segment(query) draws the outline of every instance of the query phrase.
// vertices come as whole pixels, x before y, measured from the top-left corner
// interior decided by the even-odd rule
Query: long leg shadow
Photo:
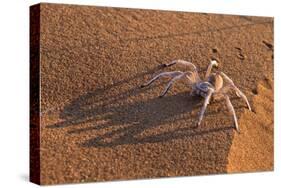
[[[142,78],[146,75],[155,73],[163,68],[162,64],[158,66],[154,68],[147,71],[148,72],[139,73],[133,76],[103,87],[99,88],[94,91],[91,91],[73,100],[70,104],[66,105],[60,113],[60,118],[64,120],[64,121],[56,124],[47,126],[49,128],[62,128],[72,126],[81,123],[85,123],[91,120],[95,113],[93,115],[92,112],[94,110],[98,110],[95,112],[98,112],[100,108],[104,107],[109,104],[126,99],[127,98],[140,92],[139,87],[131,88],[128,90],[123,92],[119,92],[118,95],[114,95],[109,92],[114,89],[122,87],[124,85],[129,83],[138,78]],[[145,88],[141,90],[144,92],[150,88]],[[160,85],[158,84],[156,87]]]
[[[168,140],[207,134],[215,132],[231,130],[234,126],[225,127],[221,127],[213,129],[195,129],[195,122],[197,118],[197,113],[192,115],[192,111],[195,109],[199,110],[202,102],[198,97],[190,97],[187,92],[178,93],[174,95],[170,95],[160,99],[156,95],[155,98],[143,100],[137,98],[141,94],[146,92],[162,84],[156,84],[151,87],[141,88],[133,84],[133,80],[142,77],[146,74],[149,74],[159,69],[159,67],[152,70],[118,82],[114,84],[85,94],[74,100],[61,111],[60,117],[63,121],[57,124],[46,126],[49,128],[64,128],[69,127],[68,134],[81,134],[91,132],[95,136],[81,144],[82,147],[112,147],[127,144],[154,143]],[[169,125],[176,123],[177,119],[185,119],[184,124],[179,128],[170,130]],[[125,91],[118,90],[125,84],[133,86]],[[118,89],[117,94],[112,93],[109,91]],[[85,123],[90,123],[88,127],[80,126]],[[161,126],[162,131],[153,131]]]

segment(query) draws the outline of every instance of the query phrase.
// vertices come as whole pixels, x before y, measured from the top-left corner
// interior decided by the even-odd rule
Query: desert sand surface
[[[239,172],[273,171],[273,47],[273,18],[224,15],[112,8],[51,4],[41,4],[40,31],[40,95],[41,99],[40,124],[40,152],[41,184],[49,184],[100,181],[199,175]],[[163,79],[146,88],[140,88],[141,85],[160,72],[186,69],[179,66],[164,68],[160,65],[176,59],[182,59],[193,62],[200,71],[202,77],[211,58],[216,58],[220,64],[217,70],[225,72],[247,96],[253,109],[249,111],[245,103],[233,93],[229,95],[236,111],[241,131],[239,135],[235,130],[232,117],[228,112],[225,101],[213,101],[208,107],[201,125],[196,127],[199,112],[203,103],[202,98],[189,96],[190,89],[184,80],[177,82],[164,98],[158,98],[169,79]]]

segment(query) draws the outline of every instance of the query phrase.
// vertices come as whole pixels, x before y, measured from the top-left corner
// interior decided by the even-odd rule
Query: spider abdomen
[[[205,97],[207,96],[210,89],[214,89],[214,87],[211,83],[207,82],[200,82],[196,84],[195,93],[200,96]]]

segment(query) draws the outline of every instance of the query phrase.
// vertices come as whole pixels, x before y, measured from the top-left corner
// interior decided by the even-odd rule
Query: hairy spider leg
[[[150,85],[151,84],[155,81],[162,77],[169,77],[173,78],[177,76],[181,75],[184,73],[181,71],[173,71],[171,72],[164,72],[157,75],[150,80],[146,83],[142,85],[141,86],[141,87],[145,87]]]
[[[228,96],[226,94],[225,97],[228,109],[231,114],[232,114],[234,121],[237,132],[239,133],[239,128],[237,119],[235,111],[233,106]]]
[[[197,125],[198,126],[200,125],[202,120],[208,104],[209,104],[210,100],[211,97],[214,91],[214,90],[210,88],[206,97],[205,96],[205,100],[202,108],[199,115],[199,119]]]
[[[249,110],[251,111],[251,107],[249,103],[247,98],[243,92],[238,89],[240,88],[237,88],[233,82],[225,73],[221,72],[220,71],[220,76],[221,74],[223,78],[231,85],[227,86],[224,87],[230,87],[228,88],[223,89],[226,91],[231,88],[235,90],[236,94],[238,97],[242,97],[242,98],[246,103]]]

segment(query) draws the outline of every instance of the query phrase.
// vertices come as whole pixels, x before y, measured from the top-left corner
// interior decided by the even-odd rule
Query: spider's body
[[[208,94],[208,92],[210,89],[214,89],[214,86],[209,82],[198,82],[200,83],[196,83],[195,86],[195,93],[200,96],[205,98]]]
[[[201,121],[202,121],[205,110],[210,101],[211,97],[215,99],[220,99],[224,98],[226,100],[227,106],[229,110],[233,115],[235,126],[237,131],[239,132],[238,122],[236,116],[234,109],[229,99],[228,92],[232,89],[235,91],[237,96],[242,98],[247,104],[250,111],[251,109],[249,103],[245,95],[236,87],[231,79],[227,75],[222,72],[211,73],[212,66],[218,66],[217,62],[213,60],[210,63],[207,69],[205,76],[203,80],[200,79],[197,69],[195,65],[189,62],[181,60],[176,60],[168,64],[164,64],[164,67],[172,66],[178,63],[186,66],[192,69],[191,71],[181,72],[183,71],[164,72],[159,74],[153,78],[147,83],[141,86],[145,87],[153,83],[153,82],[161,77],[167,76],[172,78],[161,95],[159,97],[163,97],[167,92],[175,81],[181,79],[188,78],[188,83],[192,88],[191,95],[195,95],[203,97],[205,99],[204,104],[201,111],[200,110],[199,119],[197,125],[200,125]]]

